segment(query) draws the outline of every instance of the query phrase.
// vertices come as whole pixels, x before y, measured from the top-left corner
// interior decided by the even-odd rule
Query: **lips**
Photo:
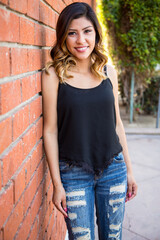
[[[79,52],[85,52],[88,47],[89,46],[84,46],[82,47],[76,47],[75,49]]]

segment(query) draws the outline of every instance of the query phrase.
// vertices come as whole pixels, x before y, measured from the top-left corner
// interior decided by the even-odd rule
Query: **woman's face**
[[[69,51],[73,56],[77,58],[77,60],[82,60],[90,58],[90,56],[95,46],[96,33],[93,25],[92,22],[85,17],[81,17],[77,19],[73,19],[69,27],[68,35],[66,39],[66,45]]]

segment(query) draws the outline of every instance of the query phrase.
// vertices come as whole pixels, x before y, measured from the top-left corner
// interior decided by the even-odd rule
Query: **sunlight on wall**
[[[104,49],[106,50],[106,54],[108,57],[108,63],[109,65],[113,65],[113,63],[110,56],[108,52],[107,36],[107,31],[106,27],[104,23],[105,23],[105,19],[103,15],[102,6],[102,0],[97,0],[96,3],[96,11],[98,19],[102,29],[103,43]]]

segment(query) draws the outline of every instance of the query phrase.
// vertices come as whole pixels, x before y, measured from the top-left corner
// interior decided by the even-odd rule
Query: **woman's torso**
[[[107,77],[100,82],[96,81],[88,82],[88,88],[86,82],[78,86],[78,80],[76,87],[74,81],[64,84],[59,83],[58,90],[57,106],[58,126],[58,136],[59,158],[73,164],[78,165],[93,172],[99,171],[106,167],[111,161],[113,157],[123,150],[115,130],[116,126],[116,118],[114,102],[113,86],[109,78]]]

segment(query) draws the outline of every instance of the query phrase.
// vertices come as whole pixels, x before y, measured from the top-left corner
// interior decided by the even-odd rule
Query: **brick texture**
[[[42,69],[49,58],[49,49],[54,44],[56,37],[55,29],[58,16],[64,7],[75,1],[71,0],[0,0],[0,98],[0,130],[1,134],[0,141],[0,240],[16,239],[14,240],[28,239],[32,240],[39,239],[45,239],[64,240],[66,233],[66,227],[64,219],[62,215],[55,207],[52,201],[53,189],[50,173],[43,147],[42,131],[43,123],[42,109],[41,88],[41,75]],[[91,6],[94,0],[86,0]]]

